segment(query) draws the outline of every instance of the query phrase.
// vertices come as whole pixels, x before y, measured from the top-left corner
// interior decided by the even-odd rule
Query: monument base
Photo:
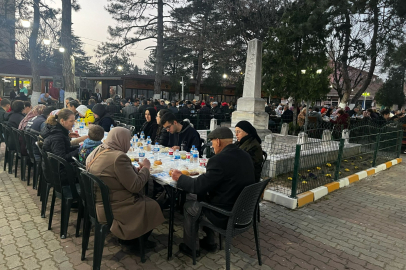
[[[243,111],[237,110],[232,113],[231,126],[231,127],[235,127],[236,124],[240,121],[246,120],[247,121],[251,123],[257,130],[262,130],[260,129],[266,130],[268,129],[268,125],[269,117],[268,113],[264,112]]]
[[[259,112],[264,112],[265,110],[265,100],[261,98],[247,97],[242,97],[237,100],[237,111]]]

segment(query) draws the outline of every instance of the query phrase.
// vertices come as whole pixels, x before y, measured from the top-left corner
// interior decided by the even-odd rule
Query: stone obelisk
[[[272,132],[268,129],[269,114],[265,112],[265,100],[261,98],[262,74],[262,41],[255,39],[248,42],[248,48],[245,73],[243,93],[243,97],[238,99],[237,104],[237,110],[232,113],[232,117],[231,126],[234,127],[240,121],[245,120],[251,123],[257,130],[258,135],[263,139],[267,135]]]

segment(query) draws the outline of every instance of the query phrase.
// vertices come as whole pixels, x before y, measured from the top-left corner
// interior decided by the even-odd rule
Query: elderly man
[[[220,127],[209,134],[207,138],[211,139],[213,148],[216,155],[209,160],[207,166],[206,173],[196,178],[192,178],[184,175],[178,170],[172,171],[172,179],[177,181],[177,187],[187,192],[199,195],[197,200],[206,202],[227,211],[231,211],[235,202],[243,189],[247,186],[255,183],[254,166],[250,155],[233,143],[233,134],[229,128],[225,127]],[[219,227],[225,229],[228,221],[228,217],[208,209],[203,209],[198,201],[190,201],[184,204],[184,243],[180,244],[179,249],[182,252],[190,256],[194,240],[196,243],[196,256],[200,255],[199,246],[211,252],[215,251],[217,245],[215,242],[215,235],[213,231],[206,227],[202,227],[207,236],[200,241],[192,238],[193,233],[192,228],[198,230],[199,221],[203,219],[207,220]]]

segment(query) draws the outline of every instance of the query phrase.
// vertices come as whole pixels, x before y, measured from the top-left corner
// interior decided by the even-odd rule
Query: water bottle
[[[134,142],[138,141],[138,138],[136,134],[133,136],[132,142],[133,141]]]
[[[141,131],[140,136],[141,141],[142,141],[146,138],[145,137],[144,131]]]
[[[150,136],[147,136],[147,145],[151,145],[152,142]]]
[[[139,163],[142,163],[145,157],[145,152],[143,148],[143,146],[140,146],[138,155],[139,157]]]
[[[83,121],[80,121],[79,130],[80,128],[79,135],[83,135],[84,125]]]
[[[177,149],[174,154],[174,159],[176,163],[179,163],[180,161],[180,153],[178,149]]]
[[[191,162],[192,164],[197,166],[197,165],[199,161],[199,153],[197,149],[195,148],[194,148],[191,153]]]
[[[111,124],[110,131],[114,128],[113,124]]]
[[[160,147],[158,142],[156,142],[153,150],[154,154],[155,161],[156,160],[160,159],[159,158]]]

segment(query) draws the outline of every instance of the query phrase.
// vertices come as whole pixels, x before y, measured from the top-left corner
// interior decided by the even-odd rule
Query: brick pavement
[[[257,265],[253,232],[248,232],[234,239],[231,258],[233,269],[389,269],[406,269],[406,235],[405,228],[406,218],[405,207],[406,180],[402,177],[406,172],[406,164],[402,163],[331,194],[318,201],[298,210],[291,210],[266,202],[262,203],[260,231],[263,265]],[[72,211],[67,239],[59,239],[60,207],[58,198],[51,232],[47,230],[50,201],[48,205],[47,219],[40,218],[40,203],[35,190],[11,175],[0,171],[0,269],[91,269],[92,261],[93,237],[91,237],[85,261],[80,261],[81,237],[74,237],[77,213]],[[174,242],[174,256],[170,261],[166,261],[168,222],[164,223],[153,231],[152,238],[159,245],[147,253],[147,263],[141,264],[139,257],[119,245],[116,239],[110,235],[107,237],[102,260],[102,269],[224,269],[225,258],[224,251],[203,254],[194,267],[190,258],[178,252],[178,245],[182,239],[182,217],[176,213]]]

